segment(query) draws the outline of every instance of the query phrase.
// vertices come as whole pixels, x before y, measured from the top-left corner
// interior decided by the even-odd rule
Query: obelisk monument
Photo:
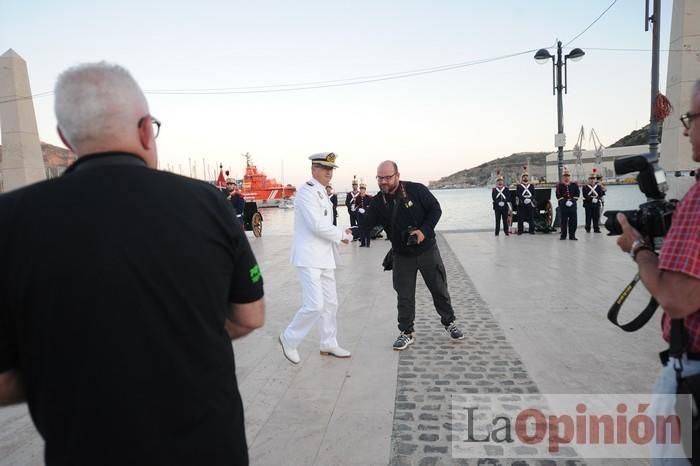
[[[47,178],[39,137],[26,63],[14,50],[8,49],[0,58],[0,128],[2,135],[2,161],[1,165],[2,175],[2,191],[6,192]]]
[[[691,147],[687,138],[683,135],[684,129],[679,119],[682,114],[689,111],[690,95],[693,85],[700,77],[700,0],[674,0],[673,5],[667,76],[666,95],[673,107],[673,111],[664,121],[662,139],[660,150],[661,156],[660,163],[666,172],[670,188],[670,198],[680,198],[690,187],[695,180],[689,177],[674,177],[675,172],[684,172],[698,167],[691,157]]]

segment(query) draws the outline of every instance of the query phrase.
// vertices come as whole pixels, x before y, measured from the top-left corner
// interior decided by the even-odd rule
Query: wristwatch
[[[636,257],[640,250],[646,250],[653,251],[653,248],[648,245],[643,239],[635,239],[632,244],[629,253],[633,260],[636,262]]]

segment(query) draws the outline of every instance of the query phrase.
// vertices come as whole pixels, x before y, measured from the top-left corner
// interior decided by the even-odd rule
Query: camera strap
[[[638,330],[646,324],[652,317],[658,307],[658,302],[652,297],[643,311],[633,320],[625,324],[620,324],[618,321],[618,315],[621,308],[635,286],[640,280],[640,275],[637,273],[629,284],[625,287],[611,307],[608,312],[607,317],[610,322],[627,332],[633,332]]]
[[[659,354],[662,364],[666,365],[671,357],[676,358],[676,366],[674,367],[678,379],[681,375],[682,369],[682,357],[684,353],[689,360],[700,360],[700,353],[688,352],[689,341],[687,333],[684,326],[684,319],[671,319],[670,338],[669,348]],[[634,287],[640,280],[639,274],[636,274],[634,278],[621,293],[608,312],[607,316],[609,321],[626,332],[633,332],[638,330],[646,324],[652,317],[658,307],[657,301],[652,297],[647,306],[636,318],[625,324],[618,323],[618,316],[620,309]]]
[[[399,202],[401,202],[400,201],[397,195],[394,199],[394,200],[391,219],[391,234],[393,235],[396,230],[395,229],[396,225],[396,220]]]

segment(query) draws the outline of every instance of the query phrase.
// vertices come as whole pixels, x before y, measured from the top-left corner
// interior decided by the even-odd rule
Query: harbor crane
[[[601,175],[606,176],[603,169],[602,164],[603,149],[605,148],[594,129],[592,127],[590,134],[590,141],[593,143],[595,151],[595,164],[598,171]]]
[[[574,145],[573,154],[576,160],[574,174],[575,172],[575,179],[578,181],[585,179],[585,175],[583,167],[582,159],[583,149],[583,143],[585,139],[585,131],[583,125],[582,125],[578,136],[576,144]]]

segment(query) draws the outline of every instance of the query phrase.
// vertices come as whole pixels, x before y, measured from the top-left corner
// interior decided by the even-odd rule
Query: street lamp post
[[[562,90],[567,93],[567,70],[566,63],[568,59],[576,61],[584,56],[585,52],[579,48],[574,48],[569,54],[565,54],[562,61],[562,45],[561,41],[557,41],[557,51],[556,58],[546,49],[542,49],[538,50],[534,57],[537,62],[543,64],[551,58],[553,65],[553,94],[557,94],[557,121],[558,125],[555,137],[555,144],[558,148],[558,180],[561,181],[563,168],[563,149],[565,145],[565,136],[563,128],[563,107]],[[564,68],[564,79],[562,83],[562,68]]]

